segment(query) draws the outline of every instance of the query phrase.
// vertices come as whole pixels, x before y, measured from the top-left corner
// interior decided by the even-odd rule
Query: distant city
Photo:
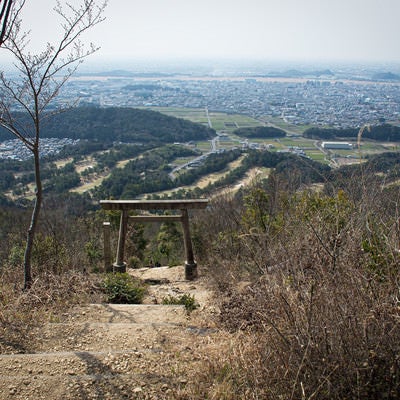
[[[245,114],[255,118],[269,116],[281,118],[286,122],[297,125],[329,126],[338,128],[357,127],[367,124],[378,124],[384,121],[398,122],[400,113],[400,75],[396,66],[335,66],[331,68],[324,66],[315,68],[299,65],[288,69],[283,66],[270,66],[267,71],[258,64],[251,66],[218,65],[212,68],[203,65],[197,68],[181,67],[174,72],[173,65],[157,71],[156,67],[126,70],[121,69],[83,74],[69,81],[63,93],[65,97],[80,98],[82,103],[106,107],[110,106],[123,107],[166,107],[207,108],[211,111]]]
[[[292,125],[333,127],[338,128],[359,127],[366,124],[376,125],[388,122],[397,124],[400,119],[400,75],[398,66],[339,66],[316,68],[297,66],[288,69],[282,66],[274,66],[266,70],[258,64],[251,66],[235,66],[229,65],[212,67],[203,65],[196,68],[190,65],[186,67],[170,66],[164,68],[160,65],[151,67],[123,65],[123,70],[109,64],[110,70],[97,67],[94,72],[88,69],[71,79],[57,97],[54,107],[61,106],[78,98],[81,105],[108,107],[154,107],[203,108],[213,111],[244,114],[264,122],[270,118],[276,118]],[[0,153],[0,159],[7,154],[3,149]]]
[[[19,139],[11,139],[0,143],[0,159],[9,159],[13,160],[22,161],[26,160],[32,157],[32,154]],[[57,154],[66,146],[76,145],[80,141],[67,138],[60,139],[58,138],[42,138],[40,144],[40,157],[52,156]]]

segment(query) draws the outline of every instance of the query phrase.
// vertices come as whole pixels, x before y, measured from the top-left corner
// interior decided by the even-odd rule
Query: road
[[[210,128],[212,128],[212,124],[209,114],[208,107],[205,108],[206,115],[208,122],[209,129]]]
[[[216,152],[217,150],[217,144],[218,136],[217,136],[210,140],[210,151],[207,152],[193,159],[188,162],[178,166],[173,169],[169,174],[169,176],[171,180],[175,180],[175,174],[182,169],[188,168],[192,163],[201,162],[207,157],[211,154]]]

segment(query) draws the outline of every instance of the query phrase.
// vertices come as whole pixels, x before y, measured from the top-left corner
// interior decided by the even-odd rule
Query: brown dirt
[[[148,292],[143,305],[126,305],[92,304],[76,307],[56,320],[39,327],[34,331],[34,351],[29,354],[0,354],[0,399],[171,399],[178,398],[187,385],[191,385],[194,371],[207,360],[210,351],[222,345],[228,336],[216,328],[213,317],[219,312],[212,304],[212,294],[205,279],[201,277],[192,282],[184,281],[184,267],[135,269],[131,273],[149,283]],[[162,300],[169,295],[177,297],[183,294],[193,295],[200,307],[188,315],[183,305],[162,305]]]

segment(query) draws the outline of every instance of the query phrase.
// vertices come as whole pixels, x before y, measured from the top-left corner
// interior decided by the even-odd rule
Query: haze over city
[[[326,63],[333,62],[366,62],[395,63],[400,62],[398,39],[400,35],[400,26],[397,19],[400,14],[400,2],[396,0],[307,0],[300,2],[296,0],[208,0],[198,1],[176,0],[110,0],[105,13],[106,20],[90,32],[84,39],[92,42],[101,47],[95,58],[109,61],[121,59],[143,60],[218,59],[285,61],[301,61]],[[27,2],[22,18],[32,29],[32,47],[38,49],[59,30],[57,20],[50,16],[55,0],[41,0],[37,2]]]

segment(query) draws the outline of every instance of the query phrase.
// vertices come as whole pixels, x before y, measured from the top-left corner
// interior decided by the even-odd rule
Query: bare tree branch
[[[104,20],[103,15],[107,2],[103,0],[85,0],[80,0],[80,6],[76,7],[67,1],[63,3],[59,0],[54,10],[62,19],[60,39],[53,44],[48,42],[43,51],[33,55],[29,50],[29,43],[32,32],[23,32],[22,21],[16,15],[13,21],[13,27],[8,32],[3,48],[11,53],[15,61],[15,66],[19,76],[6,79],[4,72],[0,74],[0,126],[6,129],[25,145],[32,153],[34,160],[34,169],[36,189],[35,200],[31,218],[31,222],[28,231],[24,259],[25,288],[29,288],[32,282],[31,269],[31,255],[43,197],[40,170],[40,147],[41,125],[42,121],[54,114],[54,110],[48,112],[48,107],[57,96],[62,88],[85,58],[99,49],[92,45],[87,46],[80,40],[84,33]],[[63,107],[58,107],[57,112],[61,112]],[[26,0],[19,0],[21,5]],[[24,110],[21,118],[21,112],[16,110]]]

